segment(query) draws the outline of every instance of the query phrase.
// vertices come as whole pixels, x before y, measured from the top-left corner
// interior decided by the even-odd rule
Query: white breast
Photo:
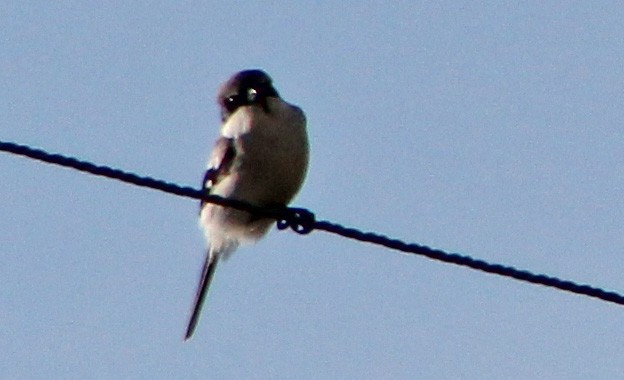
[[[223,136],[234,139],[236,154],[230,175],[222,180],[211,189],[211,193],[230,198],[242,200],[261,206],[287,205],[300,189],[306,174],[308,161],[308,143],[305,125],[305,116],[300,109],[276,98],[268,99],[269,113],[256,106],[239,108],[224,124],[221,131]],[[202,212],[202,224],[207,228],[206,232],[214,238],[221,234],[227,239],[233,238],[238,241],[255,240],[265,233],[273,222],[267,220],[250,222],[251,218],[247,213],[208,204]]]

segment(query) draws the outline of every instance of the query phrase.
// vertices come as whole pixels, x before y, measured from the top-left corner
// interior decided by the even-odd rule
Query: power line
[[[79,171],[120,181],[142,187],[149,188],[184,197],[191,198],[251,212],[257,215],[277,220],[277,227],[281,230],[289,228],[300,234],[306,234],[318,230],[339,235],[351,239],[382,246],[391,249],[426,257],[430,259],[466,267],[480,271],[578,294],[618,304],[624,306],[624,296],[615,292],[543,274],[538,274],[508,266],[488,262],[468,256],[444,251],[413,243],[408,243],[376,233],[363,231],[328,221],[316,220],[314,214],[305,208],[264,209],[244,202],[207,194],[194,188],[128,172],[106,166],[98,165],[72,157],[58,154],[52,154],[40,149],[14,143],[0,141],[0,151],[6,152],[44,162],[74,169]]]

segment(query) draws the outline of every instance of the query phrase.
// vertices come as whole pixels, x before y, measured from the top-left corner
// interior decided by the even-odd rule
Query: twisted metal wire
[[[70,168],[83,172],[116,180],[137,186],[149,188],[184,197],[191,198],[250,212],[263,217],[276,219],[278,229],[283,230],[289,228],[300,234],[307,234],[315,230],[323,231],[358,241],[365,242],[404,252],[426,257],[430,259],[465,267],[484,272],[557,289],[617,304],[624,305],[624,295],[593,286],[542,274],[494,263],[455,253],[448,253],[444,251],[413,243],[409,243],[374,232],[366,232],[329,221],[317,220],[311,211],[301,208],[268,209],[255,206],[248,203],[208,194],[201,190],[113,168],[92,163],[72,157],[51,153],[24,145],[0,141],[0,151],[22,156],[47,163]]]

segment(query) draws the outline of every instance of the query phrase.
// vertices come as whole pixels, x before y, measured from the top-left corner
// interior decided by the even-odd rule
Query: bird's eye
[[[227,97],[224,100],[224,105],[227,110],[231,113],[233,112],[242,105],[242,103],[240,97],[241,96],[235,95]]]

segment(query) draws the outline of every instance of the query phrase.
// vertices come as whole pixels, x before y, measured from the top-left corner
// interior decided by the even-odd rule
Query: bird
[[[308,167],[309,155],[309,146],[306,128],[306,116],[300,108],[283,100],[273,85],[272,79],[264,70],[253,69],[237,72],[220,86],[217,96],[221,117],[220,135],[213,148],[202,183],[202,190],[207,194],[246,202],[255,206],[271,208],[286,207],[302,187]],[[268,232],[275,221],[271,219],[255,216],[248,212],[201,201],[199,217],[200,226],[204,232],[207,244],[206,253],[185,335],[185,341],[191,338],[198,324],[200,313],[218,264],[241,245],[257,242]]]

